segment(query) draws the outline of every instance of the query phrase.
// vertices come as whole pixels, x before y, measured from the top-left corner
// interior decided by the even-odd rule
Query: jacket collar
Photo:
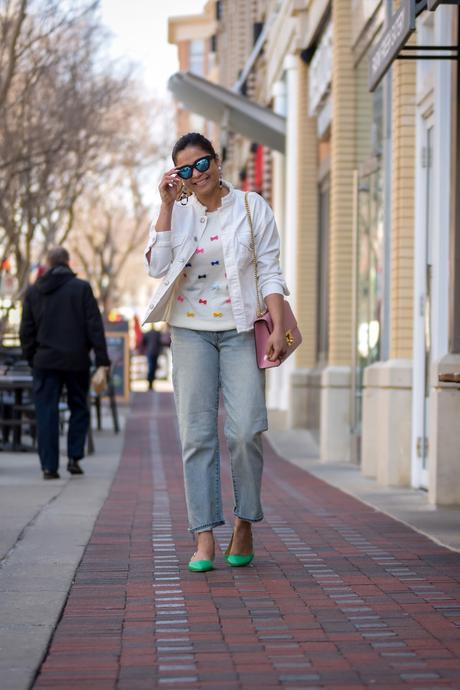
[[[228,206],[232,204],[235,198],[235,191],[233,185],[229,182],[223,179],[222,184],[230,191],[226,196],[222,197],[220,209]],[[202,213],[206,212],[207,208],[199,201],[195,194],[192,194],[189,199],[190,203]]]

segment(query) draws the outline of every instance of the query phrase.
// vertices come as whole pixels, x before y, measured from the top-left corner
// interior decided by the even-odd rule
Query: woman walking
[[[163,175],[159,186],[161,209],[145,253],[149,274],[162,280],[148,308],[145,321],[166,320],[171,328],[174,392],[183,457],[185,490],[190,530],[195,534],[196,550],[189,562],[189,570],[202,572],[213,569],[215,553],[213,529],[224,523],[221,498],[219,445],[217,427],[219,396],[222,392],[226,415],[224,431],[230,455],[234,500],[234,530],[225,557],[230,566],[247,566],[254,557],[251,524],[264,519],[260,496],[263,463],[261,434],[267,427],[264,371],[257,367],[253,330],[257,301],[250,228],[245,205],[245,194],[222,179],[219,160],[212,143],[201,134],[189,133],[179,139],[171,152],[174,166]],[[286,349],[283,325],[283,295],[288,293],[279,264],[279,237],[271,208],[257,193],[249,193],[248,199],[254,230],[260,294],[273,319],[274,329],[268,341],[266,355],[271,361],[284,356]]]

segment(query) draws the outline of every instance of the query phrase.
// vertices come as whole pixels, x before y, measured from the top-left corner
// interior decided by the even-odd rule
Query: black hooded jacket
[[[94,349],[96,366],[108,366],[110,362],[108,356],[102,318],[89,282],[78,279],[68,265],[60,264],[47,271],[34,285],[28,288],[24,299],[20,333],[20,339],[24,355],[30,365],[36,368],[77,371],[89,369],[90,364],[89,352]]]

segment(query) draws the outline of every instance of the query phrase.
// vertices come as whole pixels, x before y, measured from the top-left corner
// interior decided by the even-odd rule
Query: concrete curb
[[[31,685],[44,656],[66,600],[74,575],[91,535],[95,521],[108,494],[120,460],[123,438],[123,433],[116,435],[109,431],[95,433],[96,454],[84,460],[85,475],[48,482],[36,479],[38,458],[30,453],[26,458],[4,454],[0,455],[1,480],[0,485],[0,496],[9,493],[7,464],[24,461],[26,468],[20,466],[22,477],[29,470],[29,481],[14,481],[15,473],[11,473],[16,507],[11,502],[0,511],[8,509],[9,527],[2,543],[4,557],[0,563],[0,670],[1,686],[6,690],[27,690]],[[35,490],[38,495],[28,503]],[[60,476],[68,475],[63,469]]]

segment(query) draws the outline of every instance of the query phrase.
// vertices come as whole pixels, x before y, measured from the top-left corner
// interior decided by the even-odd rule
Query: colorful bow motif
[[[207,274],[200,274],[199,276],[198,274],[198,279],[205,279],[207,276]]]
[[[177,297],[177,301],[182,302],[180,303],[184,302],[184,298],[185,299],[183,295],[180,295]]]
[[[199,304],[207,304],[207,300],[202,298],[199,299]]]
[[[216,236],[211,236],[210,239],[212,241],[218,240],[218,235],[214,235]]]
[[[204,252],[204,248],[198,248],[195,250],[195,254],[203,254]]]
[[[214,260],[216,261],[211,261],[211,265],[213,266],[215,265],[219,265],[220,261],[219,263],[219,260]]]

